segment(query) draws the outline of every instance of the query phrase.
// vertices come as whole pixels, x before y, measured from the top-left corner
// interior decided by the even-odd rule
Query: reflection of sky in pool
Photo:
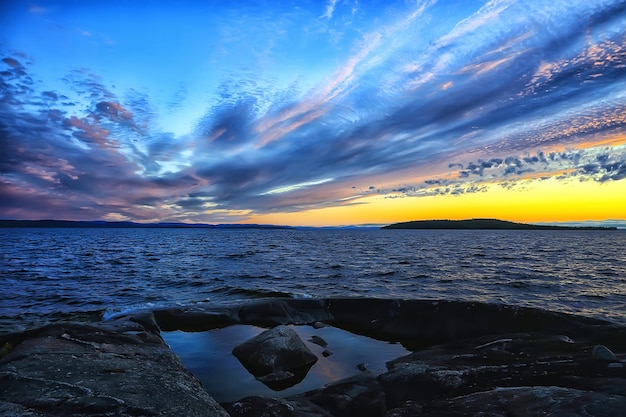
[[[164,339],[176,353],[187,368],[202,381],[205,388],[218,402],[233,401],[250,395],[289,396],[319,388],[327,384],[359,373],[357,364],[366,363],[368,369],[378,373],[386,371],[386,362],[409,353],[401,344],[393,344],[350,333],[346,331],[332,327],[317,329],[310,326],[291,326],[299,335],[311,351],[317,355],[318,360],[301,383],[279,392],[273,391],[254,378],[231,353],[234,347],[265,330],[259,327],[244,325],[235,325],[221,329],[194,333],[178,331],[162,333]],[[327,349],[309,341],[314,334],[322,338],[329,344]],[[327,358],[322,355],[324,348],[334,353]]]

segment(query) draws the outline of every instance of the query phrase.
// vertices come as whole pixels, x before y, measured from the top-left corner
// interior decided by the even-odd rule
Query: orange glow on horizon
[[[511,190],[497,184],[487,184],[487,191],[460,195],[406,197],[398,195],[392,196],[368,196],[357,200],[357,204],[337,207],[310,210],[294,213],[279,213],[253,216],[246,222],[302,226],[333,226],[371,224],[388,224],[412,220],[488,218],[530,223],[618,219],[626,219],[626,181],[615,181],[599,184],[597,182],[572,180],[563,181],[554,178],[542,181],[532,180],[522,181]]]

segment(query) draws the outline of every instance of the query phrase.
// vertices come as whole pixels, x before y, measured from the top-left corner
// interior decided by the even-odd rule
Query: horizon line
[[[217,228],[221,227],[244,228],[280,228],[303,229],[338,229],[345,228],[378,229],[387,226],[401,223],[439,221],[495,220],[529,225],[544,226],[587,227],[613,227],[621,230],[626,229],[626,219],[583,220],[569,221],[554,221],[522,222],[489,217],[473,217],[460,219],[421,219],[383,223],[368,223],[340,225],[297,225],[262,223],[193,223],[181,221],[158,221],[146,222],[131,220],[89,220],[43,219],[0,219],[0,227],[12,227],[2,224],[6,222],[23,223],[40,223],[51,222],[85,224],[101,224],[104,229],[108,225],[125,225],[143,227],[170,227],[191,228],[196,227]]]

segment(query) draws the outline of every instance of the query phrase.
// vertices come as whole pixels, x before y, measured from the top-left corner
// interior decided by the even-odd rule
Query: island
[[[584,226],[586,227],[548,225],[540,225],[520,223],[495,219],[481,218],[476,219],[454,220],[420,220],[396,223],[382,227],[381,229],[446,229],[501,230],[617,230],[617,227]]]

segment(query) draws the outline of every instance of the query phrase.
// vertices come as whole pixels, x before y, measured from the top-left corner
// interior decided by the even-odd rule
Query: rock
[[[293,399],[289,400],[283,399],[277,399],[259,396],[247,397],[235,402],[227,403],[223,404],[225,410],[229,413],[231,417],[333,417],[332,415],[318,406],[308,401],[302,399],[298,400]]]
[[[361,299],[302,300],[296,299],[263,300],[242,307],[173,309],[138,314],[95,325],[67,323],[0,337],[0,416],[186,415],[247,416],[324,417],[361,416],[376,417],[494,415],[583,415],[606,416],[621,415],[626,406],[626,369],[623,354],[614,355],[606,346],[618,352],[626,352],[626,327],[607,322],[528,308],[490,304],[438,301]],[[413,353],[387,362],[387,371],[380,374],[354,369],[355,376],[309,392],[285,398],[249,397],[219,407],[185,369],[160,338],[159,329],[207,329],[226,326],[230,323],[255,324],[297,323],[310,325],[318,322],[409,347]],[[262,382],[277,390],[301,381],[317,359],[289,326],[277,326],[235,348],[232,353]],[[321,356],[331,354],[326,348]]]
[[[302,380],[310,368],[317,360],[317,356],[310,351],[294,330],[284,325],[280,325],[266,331],[243,343],[234,348],[232,352],[250,373],[257,377],[272,389],[280,390],[294,385]]]
[[[327,349],[324,349],[322,352],[322,356],[324,357],[328,357],[332,355],[333,353],[333,352]]]
[[[471,415],[492,416],[536,416],[540,415],[563,416],[579,416],[612,417],[622,415],[626,404],[626,397],[559,387],[547,386],[540,386],[536,387],[522,387],[500,388],[434,403],[424,409],[424,415],[436,417],[458,417]]]
[[[290,371],[279,370],[272,373],[257,377],[258,380],[269,386],[277,385],[282,383],[282,381],[290,381],[296,378],[296,374]],[[286,387],[291,386],[296,384],[290,384]],[[279,388],[275,390],[280,390]]]
[[[348,331],[387,341],[401,341],[408,349],[417,349],[464,338],[507,333],[532,332],[562,332],[572,338],[580,334],[587,335],[596,327],[606,327],[609,323],[605,321],[524,307],[474,302],[351,298],[315,299],[272,298],[253,302],[237,307],[219,308],[212,306],[197,306],[185,308],[160,309],[153,312],[155,321],[162,330],[204,331],[237,323],[270,327],[282,324],[308,324],[317,328],[330,324]],[[626,329],[622,326],[617,326],[611,336],[603,332],[605,339],[602,344],[609,344],[626,336]]]
[[[87,416],[151,416],[155,415],[166,416],[227,416],[226,412],[217,404],[203,388],[200,382],[184,368],[174,353],[163,342],[161,338],[136,323],[120,322],[100,326],[74,323],[56,324],[14,335],[5,336],[13,346],[12,351],[0,360],[0,408],[6,415]],[[145,333],[151,337],[140,336]]]
[[[269,327],[284,324],[311,324],[325,321],[333,319],[328,311],[328,301],[321,299],[272,299],[246,304],[239,309],[239,318],[242,323]]]
[[[601,345],[595,345],[592,351],[592,359],[599,361],[615,361],[616,357],[614,353],[609,349],[605,346]]]
[[[364,372],[368,371],[368,364],[364,363],[360,363],[356,365],[356,369],[360,371],[360,372]]]
[[[404,404],[397,408],[391,409],[386,412],[384,416],[387,417],[416,417],[423,416],[423,406],[413,401],[408,401],[404,403]]]
[[[401,300],[343,298],[329,300],[328,310],[334,319],[328,323],[337,327],[356,333],[387,341],[400,341],[409,351],[461,339],[487,335],[527,332],[553,332],[557,330],[571,336],[579,334],[587,334],[591,326],[608,325],[606,321],[523,307],[473,302],[447,301]]]
[[[308,340],[311,342],[315,344],[324,348],[328,347],[328,343],[322,338],[316,335],[314,335]]]
[[[315,404],[336,417],[345,416],[375,417],[383,415],[387,411],[385,391],[382,388],[375,374],[367,371],[356,376],[337,382],[319,390],[315,390],[301,395],[288,398],[288,400],[304,400]]]
[[[456,366],[451,368],[421,363],[405,363],[397,366],[392,370],[380,376],[380,382],[388,396],[388,402],[395,407],[400,406],[409,400],[418,401],[431,401],[435,399],[448,398],[469,393],[472,382],[471,374],[463,366],[460,370]]]
[[[197,307],[183,309],[179,308],[161,309],[153,311],[154,318],[161,330],[168,331],[172,331],[179,330],[193,332],[205,331],[225,327],[239,322],[238,312],[237,309],[224,308],[220,309],[202,309]],[[137,319],[135,314],[131,319]]]

